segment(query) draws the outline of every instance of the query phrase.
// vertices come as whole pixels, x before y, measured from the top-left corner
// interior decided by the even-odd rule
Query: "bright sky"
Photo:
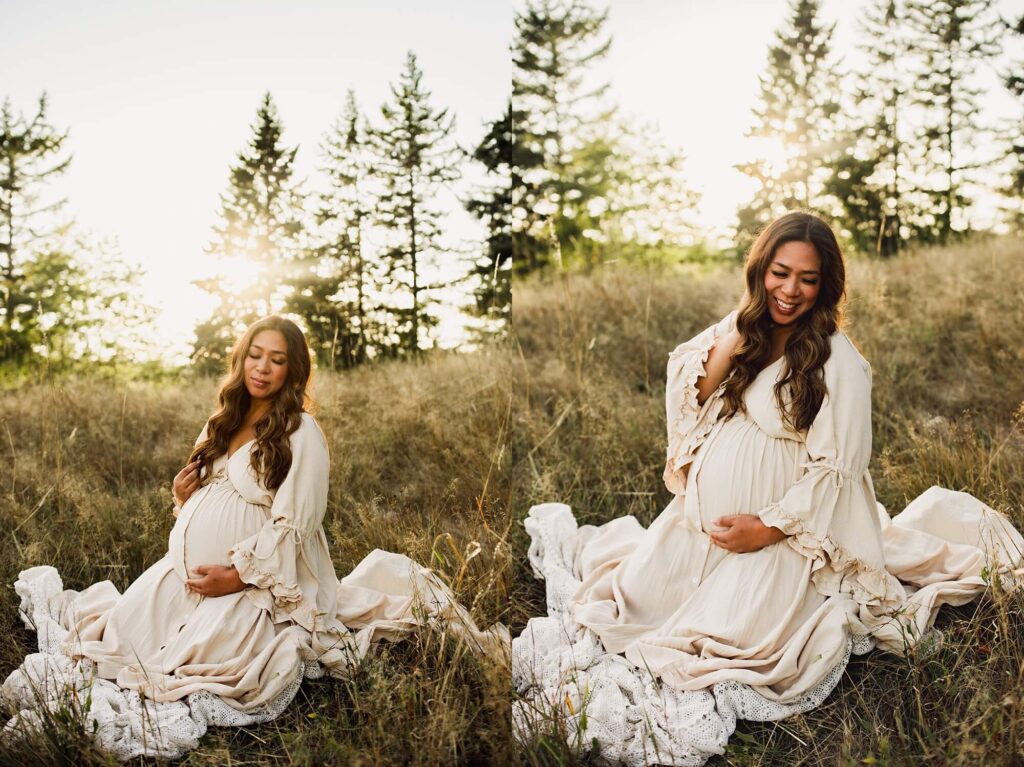
[[[457,116],[458,141],[468,147],[480,140],[483,124],[501,114],[510,86],[513,0],[228,0],[164,3],[118,0],[87,4],[70,0],[3,1],[3,23],[0,27],[0,97],[9,96],[18,110],[31,111],[41,90],[49,91],[54,124],[70,128],[74,162],[64,185],[79,224],[98,237],[115,237],[125,257],[145,269],[144,298],[163,309],[158,325],[161,340],[180,353],[189,349],[194,323],[211,309],[210,298],[189,283],[213,270],[205,253],[234,156],[245,145],[262,92],[271,90],[284,122],[286,144],[299,144],[298,176],[313,177],[318,142],[341,110],[345,89],[353,87],[364,110],[376,112],[402,69],[406,50],[415,49],[436,106],[448,106]],[[699,217],[702,224],[718,231],[732,222],[737,206],[751,196],[751,182],[731,166],[753,156],[746,138],[770,42],[788,14],[789,0],[610,0],[612,50],[605,69],[612,83],[611,97],[627,113],[659,124],[666,139],[686,153],[688,178],[704,194]],[[838,22],[834,48],[850,64],[856,61],[857,21],[866,2],[824,1],[824,17]],[[480,233],[468,215],[458,211],[448,228],[464,241]],[[985,106],[987,119],[1014,114],[1008,97],[993,97]],[[1024,0],[997,0],[1005,17],[1024,12]],[[446,334],[459,333],[450,321]]]
[[[511,67],[507,50],[512,31],[512,8],[508,2],[384,0],[179,0],[169,3],[111,0],[92,4],[68,0],[4,0],[0,39],[0,98],[10,97],[16,109],[29,113],[42,90],[49,92],[52,123],[71,129],[72,167],[62,184],[79,225],[99,236],[116,238],[125,257],[145,268],[144,296],[163,310],[157,327],[162,339],[177,351],[189,350],[194,323],[212,309],[212,299],[189,283],[212,270],[205,252],[234,157],[246,145],[262,94],[271,91],[285,126],[284,142],[300,146],[296,165],[300,179],[314,176],[320,139],[341,111],[346,90],[353,88],[364,112],[377,114],[403,68],[407,50],[415,50],[435,107],[448,107],[456,116],[457,140],[469,148],[482,138],[484,123],[502,115],[510,89]],[[448,226],[459,241],[480,236],[476,222],[459,209]],[[457,316],[451,314],[444,333],[459,335]]]
[[[614,39],[606,68],[615,98],[623,111],[659,123],[665,138],[687,155],[686,175],[703,196],[698,218],[705,227],[720,229],[734,223],[737,206],[749,199],[757,185],[731,165],[756,157],[744,134],[752,124],[752,108],[758,103],[759,76],[766,71],[768,47],[774,42],[776,32],[789,17],[790,0],[611,0],[609,29]],[[859,64],[860,20],[869,1],[823,0],[822,18],[836,24],[832,47],[847,68]],[[1001,117],[1019,117],[1019,110],[989,70],[983,74],[994,87],[980,119],[991,125]],[[1024,0],[996,0],[995,6],[1004,17],[1018,18],[1024,11]]]

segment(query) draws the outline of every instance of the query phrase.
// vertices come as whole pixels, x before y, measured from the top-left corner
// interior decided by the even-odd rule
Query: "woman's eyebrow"
[[[772,261],[772,267],[779,268],[783,268],[789,271],[792,271],[792,268],[785,264],[777,261]],[[805,270],[797,272],[803,274],[811,274],[815,275],[819,274],[819,270]]]
[[[272,354],[279,354],[286,357],[286,351],[282,351],[273,349],[269,350]],[[259,345],[255,344],[251,344],[249,349],[257,349],[264,352],[264,348]]]

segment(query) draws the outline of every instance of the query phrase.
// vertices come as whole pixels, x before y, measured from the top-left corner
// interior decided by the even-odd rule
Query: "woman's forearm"
[[[735,329],[721,337],[711,350],[705,365],[706,375],[697,379],[698,403],[703,404],[706,400],[719,386],[723,382],[730,371],[732,366],[731,355],[740,341],[740,333]]]

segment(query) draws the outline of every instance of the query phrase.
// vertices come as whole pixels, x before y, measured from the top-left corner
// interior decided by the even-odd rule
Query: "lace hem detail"
[[[802,520],[786,514],[778,503],[773,503],[760,512],[759,517],[765,525],[776,527],[789,536],[786,540],[789,546],[805,557],[815,560],[817,564],[811,577],[819,593],[830,596],[840,593],[849,594],[858,604],[897,606],[904,601],[903,590],[898,580],[886,570],[873,567],[853,555],[828,534],[821,535],[807,528]],[[842,474],[836,470],[837,482],[842,482]]]
[[[711,394],[702,406],[698,401],[697,380],[706,375],[705,364],[711,351],[719,337],[714,334],[709,342],[699,350],[675,351],[668,355],[670,359],[686,354],[692,355],[683,365],[682,375],[684,401],[671,425],[667,457],[663,478],[667,488],[676,495],[685,493],[685,477],[682,472],[694,459],[696,451],[710,433],[724,406],[720,388]]]

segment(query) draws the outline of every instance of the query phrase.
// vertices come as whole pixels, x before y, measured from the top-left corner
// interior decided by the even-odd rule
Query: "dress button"
[[[699,577],[695,576],[691,579],[693,584],[698,584],[699,582]]]

